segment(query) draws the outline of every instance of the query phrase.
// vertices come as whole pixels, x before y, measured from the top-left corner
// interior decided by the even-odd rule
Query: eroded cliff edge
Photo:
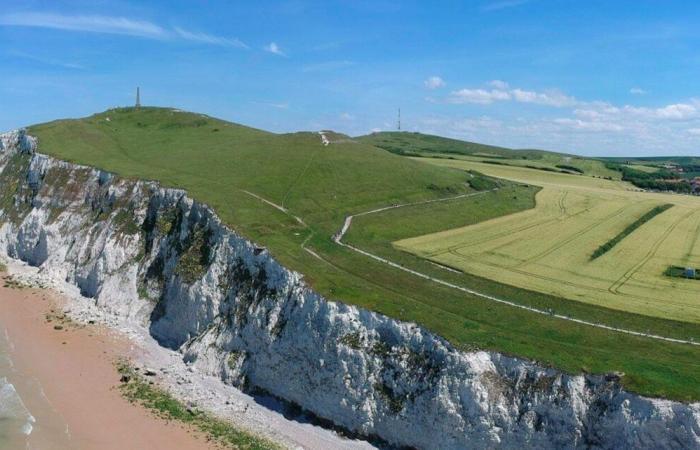
[[[570,376],[526,361],[490,352],[459,352],[446,341],[417,326],[323,298],[308,287],[299,274],[283,267],[265,250],[225,227],[209,208],[189,198],[184,191],[160,188],[156,183],[127,180],[99,170],[63,162],[35,152],[37,142],[22,131],[0,134],[0,251],[39,267],[50,275],[75,285],[100,307],[146,325],[162,345],[177,349],[196,369],[243,388],[259,388],[295,404],[346,429],[365,435],[375,435],[394,445],[439,449],[476,448],[700,448],[700,405],[644,398],[622,390],[615,376]]]

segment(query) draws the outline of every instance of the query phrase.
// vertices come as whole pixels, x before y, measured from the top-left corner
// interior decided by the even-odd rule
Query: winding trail
[[[550,310],[536,308],[524,305],[449,282],[406,267],[392,261],[341,241],[351,227],[353,218],[383,212],[388,210],[425,204],[441,202],[482,195],[499,190],[495,188],[490,190],[437,199],[400,204],[396,204],[367,211],[347,216],[340,230],[331,238],[336,244],[389,266],[452,289],[458,290],[467,294],[498,303],[534,313],[588,326],[629,335],[653,339],[667,342],[700,346],[700,342],[663,336],[649,333],[645,333],[584,320],[561,314],[554,313]],[[307,224],[299,217],[292,214],[285,208],[249,191],[241,190],[245,193],[283,212],[293,218],[302,225],[309,228]],[[329,262],[313,251],[305,247],[313,232],[301,243],[301,248],[313,256],[323,261]],[[444,267],[444,269],[454,271],[454,269]]]

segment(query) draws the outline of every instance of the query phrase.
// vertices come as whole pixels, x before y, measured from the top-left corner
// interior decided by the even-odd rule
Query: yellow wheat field
[[[700,281],[670,278],[662,274],[671,265],[700,267],[700,198],[680,195],[642,193],[625,183],[586,177],[543,172],[535,170],[451,160],[430,160],[431,163],[478,170],[487,174],[542,186],[534,209],[469,226],[395,242],[396,247],[442,264],[511,285],[580,301],[643,314],[685,321],[700,322]],[[665,203],[673,203],[673,207],[641,226],[611,250],[594,261],[590,261],[591,253],[653,207]]]

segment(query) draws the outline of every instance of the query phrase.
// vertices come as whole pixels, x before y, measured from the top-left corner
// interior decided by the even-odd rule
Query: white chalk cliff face
[[[66,163],[35,152],[36,141],[21,131],[0,135],[0,252],[37,266],[46,273],[74,284],[100,307],[145,324],[162,345],[176,349],[198,369],[239,387],[262,389],[353,432],[381,438],[392,445],[431,449],[495,448],[700,448],[700,405],[645,398],[623,391],[615,376],[570,376],[526,361],[489,352],[459,352],[442,339],[417,326],[324,298],[307,287],[299,273],[284,268],[267,252],[223,225],[208,207],[189,198],[184,191],[160,188],[156,183],[128,181],[96,169]]]

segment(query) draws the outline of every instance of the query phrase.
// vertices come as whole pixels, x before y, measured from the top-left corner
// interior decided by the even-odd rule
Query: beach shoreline
[[[332,448],[342,450],[371,450],[377,447],[364,440],[346,438],[333,430],[321,427],[304,417],[292,417],[275,399],[254,397],[223,382],[217,375],[200,373],[183,360],[181,353],[161,346],[150,334],[143,318],[126,318],[96,305],[94,300],[81,296],[77,287],[65,282],[56,275],[28,265],[24,262],[5,258],[1,262],[6,263],[8,273],[16,282],[42,287],[42,289],[8,290],[25,295],[32,291],[30,304],[52,301],[54,307],[43,305],[52,316],[65,314],[65,319],[75,324],[77,329],[93,335],[85,338],[102,341],[104,355],[112,355],[109,364],[109,376],[114,387],[113,394],[118,395],[119,376],[113,362],[126,354],[134,367],[147,369],[154,374],[149,379],[189,407],[204,411],[233,424],[236,428],[270,440],[283,448],[317,450]],[[33,327],[41,329],[55,337],[71,334],[71,327],[66,327],[69,331],[52,329],[57,323],[46,323],[46,310],[41,315],[35,310]],[[17,308],[20,303],[3,302],[3,290],[0,296],[0,327],[4,319],[3,308],[10,310]],[[197,434],[178,425],[169,424],[191,437]],[[213,447],[201,438],[194,441],[199,445],[210,445],[198,448],[208,449]],[[189,447],[168,447],[159,445],[147,447],[149,449],[170,448],[177,449]],[[128,405],[148,416],[149,412],[138,406]],[[64,338],[54,345],[70,347],[70,342],[63,344]],[[95,330],[101,330],[99,335]]]
[[[117,332],[99,324],[75,324],[61,312],[66,303],[61,297],[48,290],[33,289],[8,282],[0,283],[0,322],[8,342],[13,371],[8,377],[36,421],[22,448],[87,450],[94,449],[116,450],[125,448],[147,449],[208,450],[217,448],[201,433],[175,422],[166,422],[140,406],[129,403],[118,391],[119,375],[114,364],[117,359],[130,357],[134,350],[133,344]]]

